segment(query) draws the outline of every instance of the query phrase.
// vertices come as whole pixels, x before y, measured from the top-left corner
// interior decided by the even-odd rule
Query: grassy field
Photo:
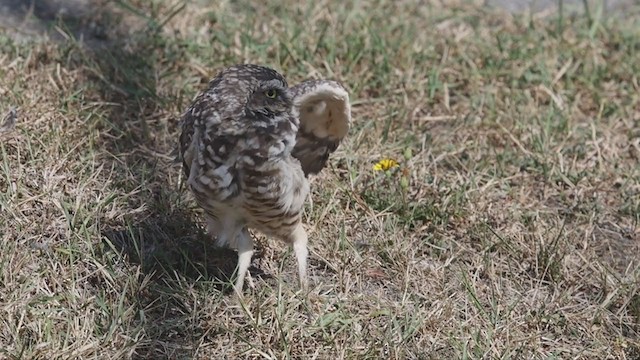
[[[265,5],[250,1],[186,3],[175,0],[106,2],[82,18],[69,16],[50,23],[60,40],[14,41],[7,29],[0,37],[0,119],[17,107],[16,125],[0,129],[0,359],[384,358],[389,359],[640,359],[640,8],[633,8],[621,19],[605,19],[595,6],[584,15],[512,15],[465,3],[443,6],[434,1],[315,2],[310,6],[286,0]],[[246,303],[240,306],[228,291],[236,254],[214,248],[205,231],[201,214],[186,190],[179,165],[174,162],[179,117],[192,98],[221,67],[240,62],[263,63],[284,72],[291,84],[313,76],[341,80],[352,93],[354,127],[325,170],[313,180],[305,220],[310,237],[312,290],[306,295],[298,291],[295,260],[289,247],[261,237],[251,270],[255,286],[246,290]],[[371,169],[380,159],[393,158],[401,165],[386,172]],[[73,35],[89,28],[91,36],[83,41]]]

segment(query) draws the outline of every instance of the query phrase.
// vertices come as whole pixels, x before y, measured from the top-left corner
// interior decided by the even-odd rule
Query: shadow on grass
[[[231,291],[228,285],[231,281],[236,264],[235,259],[237,255],[233,250],[217,248],[207,235],[191,221],[187,213],[176,213],[165,216],[154,216],[142,221],[123,227],[106,227],[102,232],[105,241],[109,241],[105,246],[125,256],[127,261],[140,265],[143,272],[151,275],[154,280],[174,277],[176,273],[191,281],[204,280],[213,281],[216,289],[226,292]]]
[[[112,13],[105,7],[96,5],[95,11],[83,11],[74,16],[73,11],[57,16],[59,1],[42,1],[31,4],[33,17],[49,27],[54,23],[60,28],[65,29],[70,37],[85,33],[84,28],[89,21],[100,28],[109,29],[109,34],[102,33],[97,41],[83,41],[80,45],[72,46],[71,66],[82,71],[87,81],[87,102],[97,103],[101,113],[84,122],[101,133],[97,143],[93,145],[104,168],[109,170],[114,194],[124,194],[129,212],[114,220],[103,220],[100,225],[102,241],[97,244],[97,254],[117,253],[117,257],[109,256],[104,258],[121,259],[139,265],[146,276],[139,277],[139,281],[152,281],[139,296],[139,322],[145,334],[141,344],[136,344],[135,355],[141,358],[189,358],[195,355],[196,345],[205,332],[194,321],[194,316],[187,311],[172,311],[166,309],[185,308],[189,285],[201,280],[213,285],[213,289],[226,292],[238,258],[232,250],[217,249],[201,227],[194,222],[194,217],[181,199],[181,190],[171,180],[182,170],[173,160],[172,153],[177,142],[179,108],[184,101],[172,90],[161,92],[157,89],[161,70],[158,65],[162,60],[181,64],[183,54],[175,42],[165,37],[154,23],[143,21],[140,32],[119,31],[120,23],[117,14]],[[31,2],[10,0],[23,5]],[[90,21],[82,16],[92,16]]]

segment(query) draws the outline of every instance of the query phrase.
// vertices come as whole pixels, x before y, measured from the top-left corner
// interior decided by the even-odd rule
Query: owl
[[[261,65],[243,64],[229,67],[223,70],[209,82],[207,89],[198,95],[183,115],[179,145],[186,181],[198,205],[204,210],[209,234],[216,239],[216,245],[230,247],[237,250],[238,258],[234,289],[241,297],[243,285],[253,254],[253,241],[249,228],[292,245],[297,262],[300,285],[304,290],[308,284],[307,275],[308,237],[301,220],[304,203],[310,191],[308,176],[319,172],[347,134],[351,123],[351,110],[348,91],[337,82],[326,80],[310,80],[289,88],[284,77],[273,69]]]

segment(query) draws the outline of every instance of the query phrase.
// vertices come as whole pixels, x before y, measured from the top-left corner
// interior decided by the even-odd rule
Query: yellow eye
[[[276,98],[277,94],[276,90],[273,89],[269,89],[264,92],[265,96],[269,98],[274,99]]]

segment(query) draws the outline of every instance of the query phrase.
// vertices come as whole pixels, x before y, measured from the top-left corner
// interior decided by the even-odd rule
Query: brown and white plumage
[[[293,115],[300,119],[300,125],[292,155],[299,160],[305,175],[318,173],[325,165],[331,153],[336,150],[340,142],[346,135],[349,129],[351,116],[348,92],[338,82],[327,80],[310,80],[297,85],[291,88],[294,105]]]
[[[210,81],[208,88],[196,98],[182,118],[182,132],[180,138],[180,150],[187,182],[198,203],[205,211],[209,231],[220,246],[229,246],[238,250],[238,268],[235,289],[240,294],[253,252],[253,240],[248,231],[249,227],[292,244],[297,259],[301,285],[305,288],[307,281],[307,235],[301,223],[301,216],[305,200],[309,192],[308,175],[317,173],[324,167],[330,154],[335,150],[349,129],[351,117],[348,93],[339,83],[325,80],[310,80],[289,89],[284,77],[272,69],[258,65],[244,64],[226,68]]]

